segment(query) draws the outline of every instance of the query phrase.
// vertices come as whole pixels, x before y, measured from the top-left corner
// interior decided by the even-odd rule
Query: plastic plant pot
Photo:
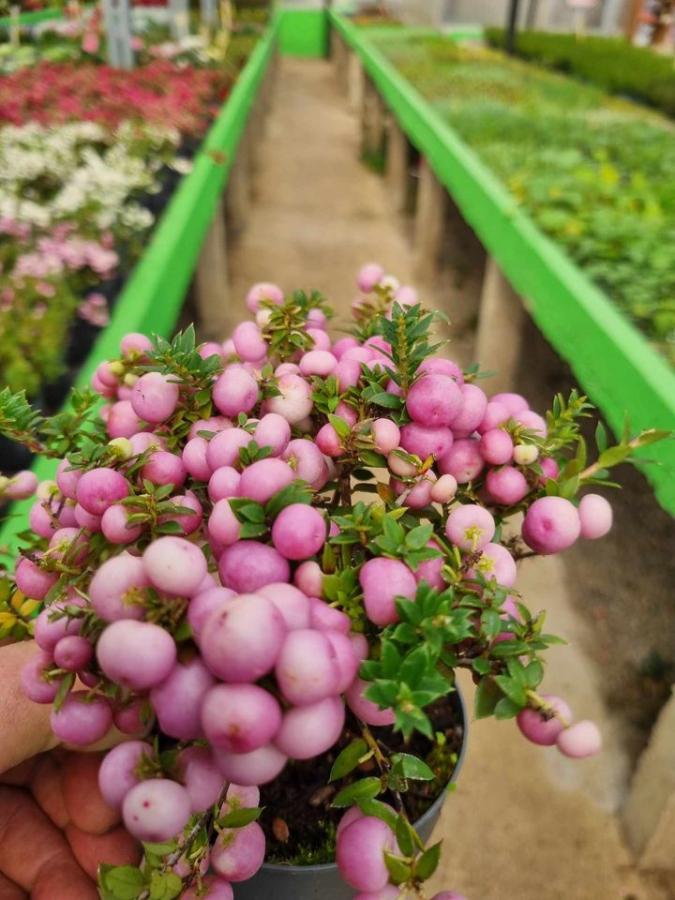
[[[265,864],[251,880],[233,886],[236,900],[351,900],[356,893],[340,879],[336,864],[326,864],[302,866],[278,864]],[[415,824],[418,831],[425,841],[429,838],[440,816],[447,792],[444,790]],[[450,702],[456,702],[460,713],[463,727],[462,745],[450,782],[456,782],[466,751],[467,735],[467,715],[461,694],[458,689],[450,698]]]

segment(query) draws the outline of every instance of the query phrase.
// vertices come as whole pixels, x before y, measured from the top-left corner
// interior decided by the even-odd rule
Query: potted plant
[[[238,325],[229,341],[196,346],[191,328],[170,342],[129,333],[122,341],[120,357],[100,364],[89,390],[74,393],[70,411],[45,420],[8,389],[0,393],[0,431],[39,454],[60,459],[55,482],[41,483],[30,515],[31,533],[3,593],[3,637],[33,634],[40,651],[21,674],[25,692],[37,702],[53,703],[52,730],[61,741],[86,747],[116,726],[128,738],[109,752],[100,768],[100,790],[145,848],[141,866],[99,867],[101,897],[114,898],[349,897],[370,898],[421,897],[438,863],[442,843],[425,844],[463,750],[465,720],[454,682],[457,669],[469,669],[477,686],[474,715],[514,718],[526,738],[577,758],[600,749],[599,731],[591,721],[574,722],[564,700],[541,693],[543,651],[558,639],[543,630],[544,614],[530,612],[516,589],[516,563],[525,556],[561,552],[580,538],[601,538],[611,527],[611,507],[589,488],[607,483],[609,469],[664,434],[653,430],[609,448],[603,427],[597,429],[598,457],[591,462],[579,426],[591,407],[579,393],[557,398],[544,419],[516,393],[486,397],[476,369],[466,372],[441,355],[432,335],[435,316],[420,305],[414,291],[372,264],[361,269],[352,333],[332,341],[326,329],[330,311],[319,293],[285,295],[275,284],[257,284],[246,297],[254,319]]]

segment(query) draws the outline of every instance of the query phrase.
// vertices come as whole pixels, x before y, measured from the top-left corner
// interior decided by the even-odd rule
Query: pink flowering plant
[[[521,558],[562,552],[580,539],[600,539],[612,526],[611,506],[598,490],[609,486],[609,470],[665,434],[649,431],[610,446],[602,426],[596,432],[597,452],[590,453],[579,428],[591,405],[575,391],[541,416],[517,393],[486,396],[476,370],[466,372],[441,354],[432,333],[436,316],[418,303],[415,292],[371,264],[361,271],[352,333],[335,339],[327,332],[329,309],[319,293],[285,294],[274,284],[257,284],[246,299],[254,318],[239,325],[225,343],[196,344],[191,328],[170,342],[129,333],[117,358],[100,363],[91,390],[74,394],[71,411],[46,420],[6,389],[0,395],[0,431],[39,454],[59,460],[55,481],[41,484],[30,514],[31,529],[0,607],[5,635],[33,635],[39,648],[21,675],[24,690],[35,702],[52,704],[52,727],[57,739],[85,748],[116,727],[130,738],[109,751],[100,768],[100,791],[145,849],[140,866],[99,866],[100,892],[108,900],[156,897],[233,898],[232,885],[254,878],[267,857],[279,862],[332,862],[359,898],[426,897],[425,885],[438,866],[442,842],[426,845],[414,823],[444,789],[457,761],[456,672],[466,668],[477,685],[474,716],[515,720],[525,738],[577,759],[599,752],[602,738],[593,722],[575,718],[564,700],[542,692],[545,650],[559,639],[544,630],[544,613],[530,607],[517,589],[517,566]],[[294,818],[285,811],[285,799],[317,769],[327,783],[301,794]],[[312,845],[303,844],[303,822],[311,823]],[[435,900],[460,897],[443,890]]]

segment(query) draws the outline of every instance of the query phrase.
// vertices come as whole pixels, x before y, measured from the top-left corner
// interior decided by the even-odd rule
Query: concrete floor
[[[572,605],[566,586],[565,559],[541,559],[524,564],[518,587],[531,607],[548,609],[547,630],[563,635],[572,645],[551,649],[545,690],[566,696],[578,718],[593,718],[602,726],[606,748],[598,759],[574,763],[561,757],[554,749],[542,750],[525,743],[512,722],[483,721],[469,725],[469,750],[456,792],[449,796],[437,835],[446,839],[443,863],[433,886],[457,889],[473,900],[661,900],[673,895],[658,879],[637,874],[614,815],[625,795],[629,766],[620,722],[611,717],[604,705],[599,685],[601,673],[585,652],[589,626]],[[243,296],[253,281],[274,280],[286,288],[317,288],[325,292],[344,322],[353,296],[355,272],[363,262],[376,259],[404,281],[412,281],[414,268],[410,241],[402,221],[391,211],[384,181],[359,163],[358,124],[337,87],[332,66],[320,61],[283,60],[277,81],[275,97],[263,144],[258,150],[253,204],[246,229],[229,251],[234,307],[232,325],[244,315]],[[423,286],[424,301],[452,315],[455,286],[448,279]],[[448,351],[464,364],[471,360],[471,338],[467,334]],[[472,687],[464,684],[464,694],[470,708]]]

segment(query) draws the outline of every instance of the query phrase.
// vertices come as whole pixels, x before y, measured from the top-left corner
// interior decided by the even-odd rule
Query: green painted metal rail
[[[414,146],[426,157],[440,182],[447,188],[463,215],[524,301],[526,308],[543,334],[572,367],[576,378],[616,432],[620,434],[626,414],[634,431],[649,428],[675,429],[675,373],[647,341],[556,244],[543,235],[491,171],[368,39],[367,29],[360,29],[331,11],[329,20],[351,49],[356,52],[383,99]],[[642,456],[653,463],[638,463],[652,485],[659,503],[668,511],[675,514],[675,442],[669,440],[645,449]],[[481,361],[489,368],[490,360]]]
[[[195,158],[192,171],[181,182],[155,229],[149,244],[117,301],[109,324],[101,334],[79,373],[75,386],[86,386],[100,362],[118,355],[121,338],[127,333],[135,331],[168,336],[178,320],[186,292],[198,260],[202,244],[224,187],[249,115],[277,42],[279,22],[277,15],[249,58]],[[17,550],[17,534],[27,527],[27,516],[33,501],[29,500],[13,504],[11,514],[0,531],[0,547]],[[53,478],[56,466],[53,460],[42,459],[35,462],[34,470],[40,480]]]
[[[41,22],[63,17],[63,10],[54,7],[25,13],[18,15],[18,23],[23,26],[28,26],[37,24]],[[0,29],[9,29],[12,23],[12,16],[0,17]]]

